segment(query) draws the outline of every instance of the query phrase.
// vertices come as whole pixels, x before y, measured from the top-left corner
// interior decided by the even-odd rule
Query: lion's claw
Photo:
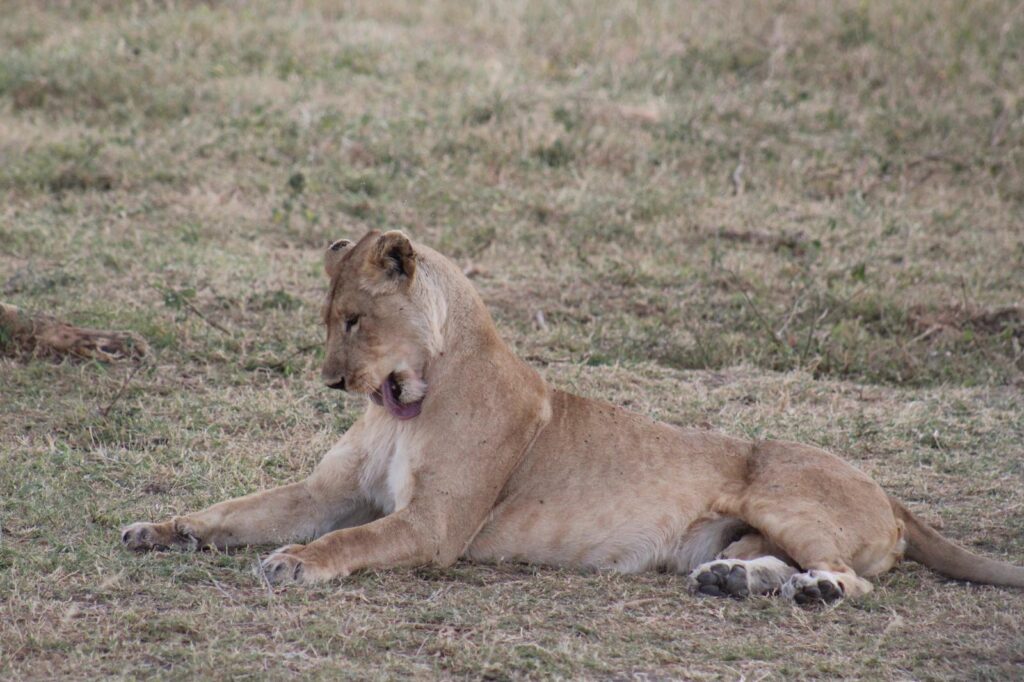
[[[277,585],[291,582],[295,583],[310,584],[327,581],[337,576],[348,574],[333,570],[315,555],[316,548],[309,548],[305,545],[296,544],[282,547],[276,550],[264,559],[260,565],[260,571],[267,581],[271,584]]]
[[[302,549],[303,545],[290,545],[276,550],[261,562],[260,570],[268,582],[275,585],[291,582],[311,582],[307,579],[306,562],[296,554]]]
[[[138,522],[130,525],[122,529],[121,538],[122,544],[134,551],[161,550],[169,549],[171,545],[166,542],[165,534],[157,524]]]

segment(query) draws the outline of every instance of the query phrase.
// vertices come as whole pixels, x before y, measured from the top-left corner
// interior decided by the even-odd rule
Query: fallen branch
[[[29,352],[44,355],[68,355],[107,362],[125,359],[139,359],[148,353],[148,345],[139,335],[132,332],[100,330],[73,326],[46,314],[31,314],[11,305],[0,303],[0,352]]]

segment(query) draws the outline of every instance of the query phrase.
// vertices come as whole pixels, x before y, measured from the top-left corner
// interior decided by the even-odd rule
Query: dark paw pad
[[[726,562],[712,564],[694,576],[697,584],[697,593],[713,596],[727,596],[737,598],[745,598],[749,596],[747,572],[744,566],[740,565],[731,566]]]
[[[795,603],[803,605],[821,603],[829,604],[837,601],[843,598],[844,594],[842,588],[830,580],[821,578],[816,581],[806,584],[797,589],[793,596]]]

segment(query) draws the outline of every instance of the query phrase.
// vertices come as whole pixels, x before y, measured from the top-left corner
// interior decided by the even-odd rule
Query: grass
[[[372,228],[400,228],[450,255],[470,272],[507,339],[557,386],[605,398],[668,421],[821,444],[852,460],[952,537],[986,554],[1024,562],[1024,310],[1024,11],[1009,0],[822,4],[799,0],[767,3],[269,3],[8,2],[0,31],[0,298],[84,324],[137,330],[155,349],[143,368],[13,358],[0,361],[0,676],[222,676],[583,678],[1018,678],[1024,665],[1024,595],[948,582],[910,563],[881,578],[868,599],[833,610],[802,611],[768,599],[739,604],[693,598],[673,575],[588,575],[518,565],[382,571],[317,588],[268,591],[250,572],[262,548],[222,554],[130,556],[116,545],[119,525],[185,511],[301,476],[359,414],[360,400],[325,394],[318,382],[322,247]]]

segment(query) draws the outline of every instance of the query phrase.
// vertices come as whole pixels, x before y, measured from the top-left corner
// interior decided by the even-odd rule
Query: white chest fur
[[[361,492],[386,515],[400,510],[409,504],[412,496],[412,458],[415,451],[413,445],[415,430],[408,424],[387,416],[374,420],[365,434],[363,445],[367,456],[359,476]]]

